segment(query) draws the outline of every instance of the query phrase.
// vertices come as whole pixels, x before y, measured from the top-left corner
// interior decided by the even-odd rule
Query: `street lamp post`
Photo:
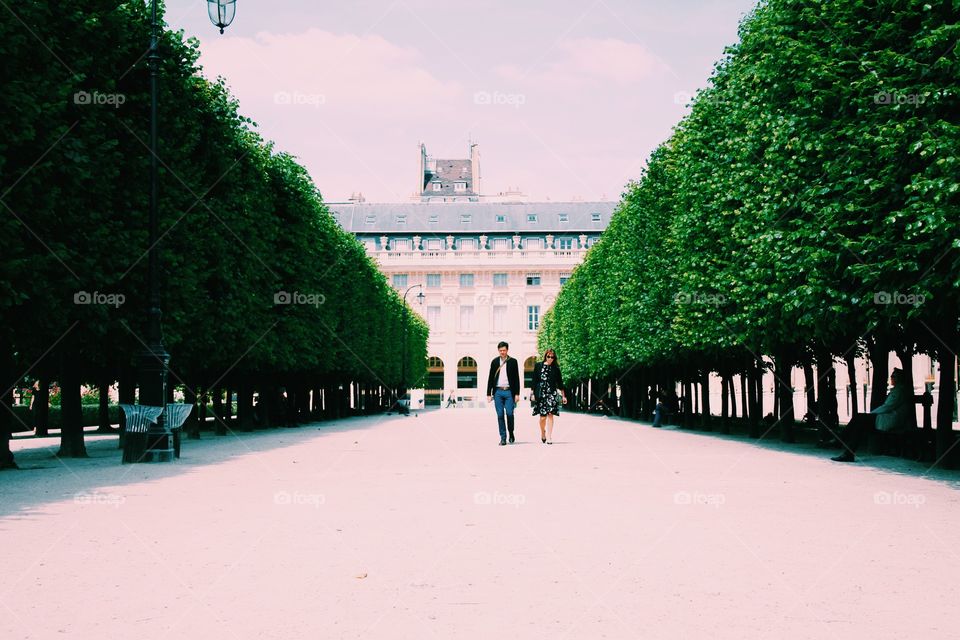
[[[416,284],[409,287],[404,294],[403,298],[404,306],[404,318],[403,341],[401,376],[401,397],[406,396],[407,392],[407,339],[408,331],[409,309],[406,303],[407,296],[412,289],[420,288],[421,290],[416,297],[419,304],[423,303],[425,297],[422,291],[422,284]]]
[[[158,268],[158,197],[159,187],[158,164],[158,82],[161,58],[159,51],[159,27],[157,0],[151,0],[150,19],[150,43],[147,59],[150,75],[150,187],[148,233],[148,302],[147,345],[139,355],[138,362],[140,390],[139,403],[144,406],[166,407],[168,373],[170,357],[163,343],[161,317],[161,297]],[[139,460],[152,460],[155,454],[157,460],[172,460],[174,456],[172,437],[165,425],[167,419],[166,412],[162,411],[155,423],[151,423],[147,433],[146,448]],[[220,27],[220,32],[231,23],[235,14],[235,0],[208,0],[208,12],[215,26]]]

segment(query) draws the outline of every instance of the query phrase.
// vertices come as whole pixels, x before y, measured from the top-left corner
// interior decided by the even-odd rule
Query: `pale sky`
[[[362,0],[355,2],[237,0],[237,18],[222,37],[208,20],[205,0],[168,0],[167,23],[201,41],[201,62],[208,77],[225,76],[245,115],[255,120],[261,135],[305,164],[327,201],[341,201],[360,191],[371,202],[406,202],[416,187],[419,142],[438,158],[467,158],[469,139],[480,145],[483,192],[490,195],[517,186],[533,200],[618,199],[628,181],[638,177],[650,152],[665,139],[685,112],[687,97],[705,85],[725,46],[736,42],[738,24],[756,0],[642,0],[526,1],[476,0],[460,3],[423,0]]]

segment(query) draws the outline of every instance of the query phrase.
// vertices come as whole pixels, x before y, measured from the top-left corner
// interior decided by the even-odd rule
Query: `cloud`
[[[207,70],[226,77],[230,85],[245,106],[255,103],[271,103],[305,108],[320,107],[329,112],[376,113],[379,118],[401,117],[409,113],[443,112],[463,91],[457,83],[440,80],[425,69],[421,53],[412,48],[398,46],[377,35],[336,34],[312,28],[301,33],[291,34],[258,33],[254,38],[232,37],[212,39],[203,43],[201,62]]]
[[[523,82],[567,89],[601,83],[610,83],[620,86],[634,86],[646,80],[672,72],[669,66],[643,45],[613,38],[576,38],[563,41],[556,49],[551,62],[542,70],[537,70],[536,65],[531,69],[524,69],[514,64],[500,65],[496,70],[499,76],[505,80],[518,83]]]

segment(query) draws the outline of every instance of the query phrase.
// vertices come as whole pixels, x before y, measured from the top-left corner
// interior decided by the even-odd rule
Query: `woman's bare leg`
[[[545,430],[545,426],[546,416],[540,416],[539,419],[539,425],[541,433],[541,440],[543,440],[546,436]]]
[[[553,414],[549,414],[546,416],[547,432],[547,442],[552,444],[552,434],[554,423],[554,418]]]

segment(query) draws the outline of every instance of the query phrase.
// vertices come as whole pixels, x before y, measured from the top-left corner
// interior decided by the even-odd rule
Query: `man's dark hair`
[[[509,350],[509,346],[506,341],[502,341],[498,343],[497,347],[498,351],[501,348],[508,348]]]

